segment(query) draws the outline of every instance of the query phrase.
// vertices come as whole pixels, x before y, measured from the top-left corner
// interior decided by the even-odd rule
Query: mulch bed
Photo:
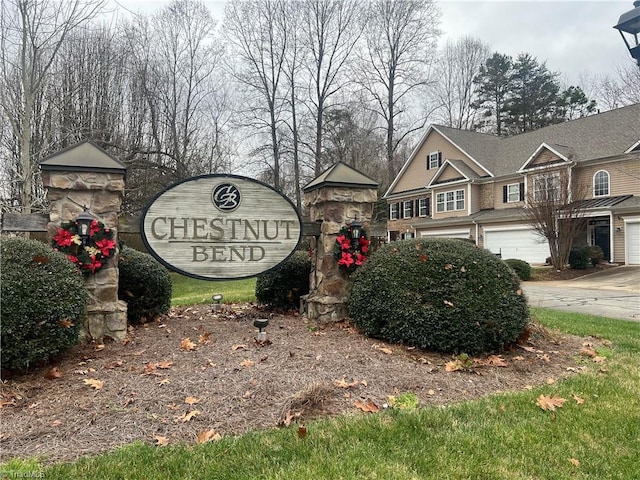
[[[94,455],[134,441],[193,444],[201,432],[217,433],[223,436],[238,435],[251,430],[274,428],[340,414],[366,414],[354,404],[384,408],[389,396],[407,392],[416,393],[422,405],[450,404],[502,391],[515,391],[552,382],[580,370],[576,362],[585,339],[569,336],[556,336],[536,327],[526,341],[499,356],[477,357],[469,370],[446,371],[452,356],[441,355],[367,338],[346,322],[321,326],[295,314],[271,314],[251,305],[226,305],[217,313],[208,305],[173,308],[170,315],[130,330],[127,340],[103,345],[87,344],[76,347],[53,366],[2,381],[0,447],[5,461],[12,457],[42,456],[44,462],[70,461],[82,456]],[[269,318],[268,339],[263,345],[255,341],[255,318]]]

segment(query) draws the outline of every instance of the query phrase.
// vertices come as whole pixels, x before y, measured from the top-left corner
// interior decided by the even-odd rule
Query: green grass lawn
[[[174,273],[171,273],[172,287],[172,306],[200,304],[212,302],[211,298],[214,293],[221,293],[225,296],[223,302],[229,302],[233,303],[242,302],[251,302],[255,301],[255,289],[256,279],[252,278],[232,281],[208,281],[195,279]]]
[[[584,360],[586,371],[561,382],[522,392],[500,394],[473,401],[439,407],[432,406],[410,411],[387,411],[373,415],[346,416],[309,424],[307,437],[299,438],[296,427],[257,432],[204,445],[156,447],[141,443],[130,445],[100,456],[44,468],[35,460],[15,461],[3,466],[4,471],[42,471],[45,479],[206,479],[476,479],[639,479],[640,460],[640,323],[533,308],[533,314],[545,325],[568,333],[597,336],[612,341],[603,364]],[[543,411],[536,404],[536,398],[541,394],[568,399],[556,412]]]

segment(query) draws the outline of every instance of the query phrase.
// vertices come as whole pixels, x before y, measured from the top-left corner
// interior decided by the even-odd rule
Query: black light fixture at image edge
[[[78,226],[78,233],[80,237],[82,242],[82,246],[86,246],[89,238],[91,225],[94,220],[94,218],[88,211],[85,206],[83,211],[76,219]]]
[[[356,216],[354,220],[350,225],[351,229],[351,238],[354,239],[359,239],[361,235],[361,231],[362,225]]]
[[[640,31],[640,0],[635,0],[633,3],[634,7],[633,9],[621,15],[619,19],[618,24],[613,27],[619,31],[628,50],[631,55],[636,61],[640,68],[640,41],[639,37]]]

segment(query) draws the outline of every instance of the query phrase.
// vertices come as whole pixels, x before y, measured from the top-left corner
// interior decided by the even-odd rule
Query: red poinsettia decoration
[[[352,234],[351,225],[342,227],[336,239],[334,247],[334,257],[340,267],[348,271],[352,271],[359,266],[365,263],[370,249],[370,241],[367,237],[366,230],[361,228],[359,238],[352,238]]]
[[[114,254],[116,249],[116,245],[113,239],[113,231],[105,227],[103,223],[94,219],[90,225],[88,237],[84,243],[79,233],[79,225],[77,221],[74,221],[62,223],[52,241],[52,245],[55,250],[66,254],[67,258],[79,268],[84,274],[95,273],[101,269]]]

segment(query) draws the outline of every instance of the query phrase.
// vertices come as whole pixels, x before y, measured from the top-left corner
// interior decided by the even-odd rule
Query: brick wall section
[[[117,245],[118,222],[125,186],[123,174],[85,172],[43,171],[42,176],[50,205],[50,222],[48,226],[48,233],[50,238],[54,235],[61,223],[73,220],[83,211],[85,205],[92,216],[114,231],[114,239]],[[106,336],[120,340],[126,336],[127,328],[126,303],[118,300],[118,273],[116,253],[103,268],[94,274],[85,275],[85,283],[89,296],[86,316],[83,325],[83,334],[86,338],[101,341]]]

